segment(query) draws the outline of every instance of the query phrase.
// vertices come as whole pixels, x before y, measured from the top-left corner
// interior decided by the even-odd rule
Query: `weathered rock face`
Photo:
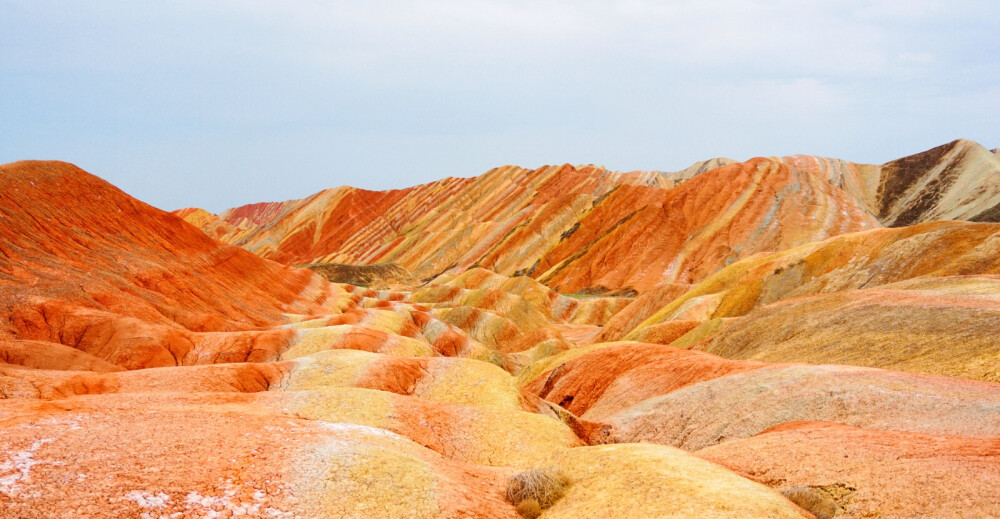
[[[407,189],[382,192],[373,192],[345,187],[324,191],[303,200],[282,203],[276,214],[265,214],[256,206],[238,207],[219,216],[241,230],[224,240],[241,245],[261,256],[292,264],[330,261],[353,264],[395,262],[422,278],[433,277],[457,263],[471,265],[481,258],[531,213],[543,213],[548,206],[553,212],[539,217],[547,234],[558,234],[572,225],[575,215],[596,198],[608,192],[620,182],[643,182],[645,177],[620,175],[593,168],[576,169],[567,165],[531,171],[513,167],[498,168],[474,179],[448,179]]]
[[[730,263],[756,253],[781,250],[847,232],[939,220],[999,221],[1000,211],[1000,158],[972,141],[960,140],[879,166],[808,156],[775,157],[738,163],[729,159],[711,159],[674,173],[614,173],[592,167],[499,168],[472,179],[450,179],[402,190],[371,192],[345,187],[324,191],[303,200],[249,205],[227,211],[215,218],[201,210],[187,209],[176,212],[210,235],[244,247],[261,256],[289,264],[328,262],[363,264],[394,262],[426,281],[445,271],[480,266],[505,275],[527,274],[564,293],[582,291],[646,292],[664,283],[694,283]]]
[[[894,160],[880,166],[850,163],[846,161],[805,156],[783,157],[781,161],[819,176],[825,176],[832,183],[850,194],[885,226],[898,227],[939,220],[960,220],[984,222],[1000,222],[1000,158],[975,142],[960,139],[924,152]]]
[[[547,167],[532,171],[509,167],[500,168],[473,179],[452,179],[404,190],[375,193],[345,188],[326,191],[303,200],[281,203],[282,209],[239,208],[220,215],[221,220],[235,229],[221,238],[265,257],[292,264],[323,262],[365,263],[394,262],[426,280],[448,270],[480,266],[505,275],[526,274],[561,292],[596,291],[645,292],[665,283],[691,283],[727,264],[759,252],[779,250],[846,232],[878,227],[877,221],[858,206],[854,199],[828,182],[827,178],[766,158],[709,169],[704,165],[677,174],[686,180],[669,190],[661,177],[633,173],[619,174],[593,168]],[[179,213],[216,236],[219,224],[205,221],[201,212],[185,210]],[[265,223],[263,216],[277,215]]]
[[[63,516],[90,517],[124,516],[151,517],[180,513],[198,517],[364,517],[374,512],[390,517],[517,517],[513,509],[500,498],[508,470],[467,464],[447,458],[411,440],[381,428],[300,418],[278,411],[267,412],[250,399],[203,394],[190,400],[175,395],[138,395],[132,397],[91,397],[60,400],[58,404],[26,400],[0,400],[0,416],[4,416],[2,466],[5,470],[0,499],[5,515],[25,518]]]
[[[978,144],[965,140],[958,140],[922,153],[890,162],[882,166],[875,203],[881,221],[892,226],[903,226],[931,220],[960,220],[994,222],[1000,221],[1000,159]]]
[[[416,188],[378,193],[339,187],[304,200],[248,205],[218,217],[194,208],[166,214],[65,163],[25,162],[0,167],[0,516],[23,517],[733,517],[939,517],[995,515],[1000,433],[1000,372],[994,336],[1000,320],[1000,224],[948,221],[882,229],[903,208],[920,219],[966,212],[990,199],[989,182],[969,172],[984,163],[970,144],[959,142],[927,158],[884,167],[803,156],[706,162],[676,173],[612,173],[596,168],[497,169],[475,179],[448,179]],[[323,260],[328,278],[266,259],[296,264]],[[916,179],[911,187],[885,190],[905,178]],[[933,190],[935,203],[912,202]]]
[[[698,451],[697,455],[776,488],[807,487],[830,499],[835,505],[836,517],[855,518],[867,517],[908,518],[921,516],[947,518],[996,516],[996,482],[1000,476],[1000,440],[929,435],[897,431],[877,431],[824,422],[787,423],[750,438],[727,442]]]
[[[702,322],[683,344],[737,359],[823,363],[840,363],[1000,381],[1000,363],[989,331],[995,327],[996,275],[1000,273],[1000,225],[957,222],[931,222],[910,227],[851,234],[732,264],[667,304],[623,337],[628,340],[644,340],[659,327],[672,323]]]
[[[715,336],[696,347],[728,358],[844,364],[879,367],[923,373],[947,375],[1000,382],[1000,365],[993,330],[1000,329],[1000,277],[945,277],[931,280],[919,279],[858,291],[840,292],[787,300],[757,309],[725,326]]]
[[[252,351],[272,351],[292,334],[278,329],[258,334],[261,329],[284,321],[284,312],[322,312],[323,303],[334,295],[318,276],[261,259],[237,247],[220,244],[174,216],[137,201],[107,183],[68,164],[51,162],[21,162],[0,167],[0,337],[68,345],[85,354],[128,369],[201,362],[196,357],[208,355],[229,360],[249,360]],[[45,367],[78,368],[81,355],[65,356],[62,348],[33,344],[30,365],[40,356],[47,356]]]
[[[714,518],[747,517],[799,518],[805,516],[797,507],[765,487],[742,478],[736,478],[731,472],[679,450],[657,445],[605,445],[559,451],[548,463],[567,475],[570,483],[567,495],[546,511],[544,516],[558,518],[601,517],[652,517],[675,518],[699,517]]]
[[[733,361],[699,352],[652,344],[624,342],[599,344],[554,357],[546,367],[547,371],[525,386],[526,390],[559,405],[584,419],[599,420],[650,398],[669,393],[684,387],[724,375],[762,368],[767,365],[762,363]]]
[[[0,271],[4,275],[0,290],[0,299],[8,304],[5,315],[18,312],[18,302],[34,299],[57,300],[80,307],[103,310],[156,323],[181,326],[196,331],[228,331],[276,321],[294,303],[310,310],[299,295],[317,281],[310,273],[293,270],[270,262],[265,262],[239,248],[221,245],[176,217],[135,200],[109,184],[69,164],[52,162],[23,162],[0,166],[0,237]],[[18,323],[6,322],[7,327],[17,327]]]
[[[0,320],[0,515],[15,517],[202,516],[302,517],[518,517],[514,505],[504,500],[504,491],[513,474],[546,462],[564,464],[571,490],[553,510],[606,510],[613,505],[594,490],[601,481],[575,457],[552,457],[579,448],[585,425],[561,409],[522,391],[517,378],[503,368],[518,370],[549,352],[529,334],[564,345],[595,335],[601,325],[630,301],[619,298],[570,299],[527,277],[510,278],[480,269],[443,277],[414,294],[331,283],[305,269],[292,269],[213,240],[178,218],[140,203],[100,180],[67,164],[29,162],[2,166],[0,196]],[[637,473],[692,483],[706,479],[732,490],[742,505],[719,512],[718,517],[739,517],[749,511],[801,518],[800,511],[777,492],[686,454],[669,470],[636,464]],[[712,494],[696,490],[649,495],[644,488],[621,489],[621,495],[649,510],[688,509],[714,504]],[[280,207],[264,205],[248,209],[242,217],[267,222]],[[635,465],[636,454],[627,449],[600,455]]]
[[[691,289],[691,285],[684,284],[666,283],[637,297],[624,308],[609,319],[601,331],[600,336],[601,341],[612,341],[619,340],[630,331],[636,328],[658,311]],[[685,333],[691,329],[687,328],[680,333]],[[680,335],[671,338],[672,341]]]
[[[676,189],[651,191],[647,188],[619,188],[583,218],[577,231],[556,246],[541,262],[539,280],[560,290],[574,291],[593,286],[632,286],[643,292],[665,283],[691,283],[701,279],[727,264],[760,252],[779,250],[850,231],[877,227],[877,222],[864,213],[845,193],[820,180],[778,163],[764,159],[755,159],[744,163],[728,165],[696,176]],[[650,197],[637,212],[634,200]],[[618,258],[635,258],[625,265]]]
[[[768,367],[719,377],[646,400],[603,420],[612,426],[611,441],[622,443],[644,441],[665,444],[695,450],[730,440],[749,437],[774,426],[793,421],[830,421],[871,429],[898,430],[931,434],[988,438],[1000,436],[997,416],[1000,412],[1000,385],[981,382],[843,366],[792,365]]]
[[[96,372],[121,371],[122,367],[110,363],[95,356],[65,345],[49,342],[21,340],[2,340],[0,344],[0,366],[7,364],[39,369],[92,371]]]
[[[990,437],[1000,436],[1000,430],[989,424],[1000,411],[1000,384],[837,365],[769,364],[728,359],[709,354],[659,345],[626,342],[599,344],[562,353],[524,373],[526,390],[579,415],[582,419],[606,424],[602,437],[592,437],[590,441],[619,443],[654,442],[693,450],[736,438],[745,438],[782,423],[796,421],[831,421],[875,429],[901,430],[946,435]]]
[[[738,162],[732,159],[721,157],[701,161],[697,162],[683,170],[675,172],[663,172],[659,173],[658,185],[661,187],[676,187],[681,184],[699,174],[724,166]]]

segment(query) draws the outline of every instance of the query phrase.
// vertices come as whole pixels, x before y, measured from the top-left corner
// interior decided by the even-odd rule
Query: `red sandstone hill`
[[[134,199],[106,182],[71,165],[53,162],[21,162],[0,166],[0,270],[0,296],[5,302],[34,297],[58,299],[86,307],[153,321],[180,324],[193,330],[220,331],[273,322],[294,303],[301,303],[300,293],[315,280],[308,272],[262,260],[237,247],[220,244],[178,218]]]
[[[135,200],[105,182],[70,165],[50,162],[21,162],[0,168],[1,253],[0,307],[4,335],[0,347],[0,511],[13,517],[200,516],[333,517],[380,515],[391,517],[518,517],[515,504],[504,499],[504,489],[517,474],[532,467],[558,471],[571,487],[549,516],[605,515],[622,507],[605,501],[603,490],[611,485],[636,516],[670,516],[677,510],[727,507],[720,516],[806,517],[792,503],[765,486],[669,447],[583,448],[569,416],[518,388],[517,379],[499,366],[521,366],[533,358],[510,345],[510,356],[474,339],[481,336],[498,347],[522,333],[512,319],[531,316],[542,335],[560,337],[601,325],[617,306],[614,300],[575,301],[525,278],[513,279],[480,270],[436,281],[415,301],[411,293],[373,290],[331,283],[308,270],[292,269],[213,240],[180,219]],[[600,469],[619,465],[649,483],[645,490]],[[661,491],[670,480],[694,483],[688,491]],[[489,331],[498,325],[513,326],[507,338]],[[713,493],[695,485],[718,487]]]
[[[282,313],[318,311],[321,306],[307,297],[322,281],[310,272],[288,267],[262,259],[238,247],[221,244],[175,216],[135,200],[108,183],[67,163],[29,161],[0,166],[0,337],[50,342],[69,346],[130,367],[175,363],[188,347],[179,339],[190,332],[211,333],[252,330],[282,322]]]
[[[289,264],[325,262],[365,264],[392,262],[427,280],[447,270],[481,267],[506,275],[527,274],[562,292],[592,291],[645,292],[664,283],[692,283],[730,263],[759,252],[777,251],[847,232],[940,219],[998,220],[994,207],[1000,205],[1000,159],[972,141],[961,140],[880,166],[806,156],[749,160],[745,164],[717,158],[673,174],[614,173],[592,167],[497,168],[472,179],[448,179],[412,188],[379,192],[337,187],[301,200],[244,206],[226,211],[217,217],[193,208],[176,213],[221,240],[239,245],[261,256]]]
[[[663,178],[640,173],[620,174],[590,167],[499,168],[472,179],[449,179],[413,188],[378,193],[346,188],[324,191],[306,199],[274,205],[245,206],[225,212],[217,219],[193,209],[177,212],[213,235],[267,258],[291,264],[330,262],[367,264],[393,262],[426,280],[452,268],[482,267],[504,275],[527,274],[561,292],[595,291],[644,292],[664,283],[691,283],[732,262],[759,252],[775,251],[843,233],[878,227],[876,219],[866,213],[853,198],[821,176],[771,159],[755,159],[707,170],[693,169],[690,178],[674,188],[660,187]]]
[[[951,221],[882,228],[946,215],[975,220],[992,206],[990,167],[972,143],[957,141],[912,160],[877,167],[806,156],[710,161],[677,173],[612,173],[596,168],[500,168],[484,175],[380,193],[340,187],[297,202],[254,204],[216,216],[196,209],[164,214],[68,163],[26,162],[0,166],[0,517],[544,517],[995,517],[994,481],[1000,470],[1000,390],[993,333],[998,319],[1000,225]],[[295,264],[316,261],[347,263],[319,269],[330,279],[363,282],[400,272],[384,290],[339,283],[267,259]],[[514,498],[511,489],[539,484],[534,496]]]

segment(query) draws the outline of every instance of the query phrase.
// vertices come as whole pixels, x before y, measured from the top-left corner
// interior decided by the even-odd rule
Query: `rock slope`
[[[784,424],[747,439],[728,442],[697,451],[696,455],[730,468],[750,478],[768,480],[774,487],[810,489],[833,503],[834,517],[867,517],[906,518],[924,516],[947,518],[996,516],[995,499],[995,483],[1000,475],[1000,444],[996,438],[985,439],[900,432],[876,431],[825,422],[799,422]]]
[[[895,227],[936,220],[1000,221],[1000,158],[972,141],[960,140],[878,166],[804,155],[753,159],[742,164],[728,159],[711,159],[674,173],[616,173],[593,167],[496,168],[476,178],[445,180],[401,190],[373,192],[343,187],[320,192],[307,199],[247,205],[215,216],[194,208],[176,212],[210,235],[241,246],[261,256],[289,264],[333,262],[352,264],[396,263],[426,281],[450,269],[481,267],[506,275],[527,274],[564,293],[582,291],[646,292],[663,283],[693,283],[731,262],[763,251],[775,251],[844,233],[883,226]]]
[[[992,165],[971,142],[960,141],[880,167],[806,156],[709,161],[676,173],[614,173],[595,167],[499,168],[477,178],[444,180],[415,188],[377,193],[344,187],[290,202],[253,204],[216,216],[194,208],[168,214],[133,199],[98,178],[62,162],[23,162],[0,167],[0,515],[14,517],[733,517],[995,517],[1000,435],[1000,367],[995,343],[1000,285],[1000,224],[935,219],[974,219],[991,205]]]
[[[822,363],[840,363],[1000,381],[1000,363],[990,330],[995,329],[996,276],[1000,273],[1000,225],[957,222],[930,222],[909,227],[854,233],[768,255],[760,256],[732,264],[656,311],[623,337],[630,340],[648,340],[670,323],[697,324],[679,343],[733,358]]]
[[[806,517],[802,510],[772,489],[686,453],[664,446],[585,447],[580,434],[585,425],[563,409],[524,391],[514,373],[554,350],[533,341],[556,343],[566,348],[591,335],[628,301],[616,298],[572,299],[526,277],[510,278],[480,269],[441,278],[415,292],[379,290],[329,282],[307,269],[293,269],[215,241],[180,219],[138,202],[101,180],[65,163],[28,162],[2,166],[2,247],[0,379],[0,511],[12,517],[230,517],[519,517],[517,508],[504,498],[506,486],[522,471],[556,466],[569,490],[546,513],[550,518],[581,513],[681,517],[696,509],[715,509],[715,517]],[[606,466],[630,467],[630,473],[607,473]],[[616,490],[612,501],[602,489],[611,484]]]
[[[873,203],[881,220],[890,226],[903,226],[931,220],[959,220],[993,222],[1000,221],[1000,158],[978,144],[968,140],[957,140],[922,153],[887,163],[881,167],[878,190]]]
[[[761,252],[778,250],[848,232],[878,227],[878,222],[858,205],[854,199],[822,177],[771,159],[756,159],[703,171],[692,169],[691,178],[668,190],[649,175],[613,173],[589,167],[547,167],[532,171],[509,167],[496,169],[474,179],[452,179],[404,190],[375,193],[346,188],[325,191],[304,200],[275,205],[243,207],[222,214],[220,219],[235,230],[220,237],[267,258],[291,264],[326,262],[372,264],[392,261],[425,281],[451,269],[482,267],[504,275],[526,274],[561,292],[645,292],[665,282],[690,283],[733,261]],[[212,234],[219,224],[205,219],[202,212],[186,210],[178,213]]]

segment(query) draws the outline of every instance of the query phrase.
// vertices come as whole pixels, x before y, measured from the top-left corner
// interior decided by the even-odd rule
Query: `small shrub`
[[[517,474],[509,480],[505,493],[505,499],[516,507],[521,516],[530,519],[536,518],[546,509],[553,505],[566,494],[569,484],[569,479],[554,468],[541,468],[528,470]]]

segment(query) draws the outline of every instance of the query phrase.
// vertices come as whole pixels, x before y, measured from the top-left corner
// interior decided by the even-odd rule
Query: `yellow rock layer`
[[[561,451],[550,457],[548,464],[568,476],[569,486],[566,495],[543,513],[545,517],[575,519],[583,517],[731,518],[763,517],[800,519],[806,516],[798,508],[779,494],[763,485],[738,476],[723,468],[675,448],[646,444],[621,444],[579,448]]]

